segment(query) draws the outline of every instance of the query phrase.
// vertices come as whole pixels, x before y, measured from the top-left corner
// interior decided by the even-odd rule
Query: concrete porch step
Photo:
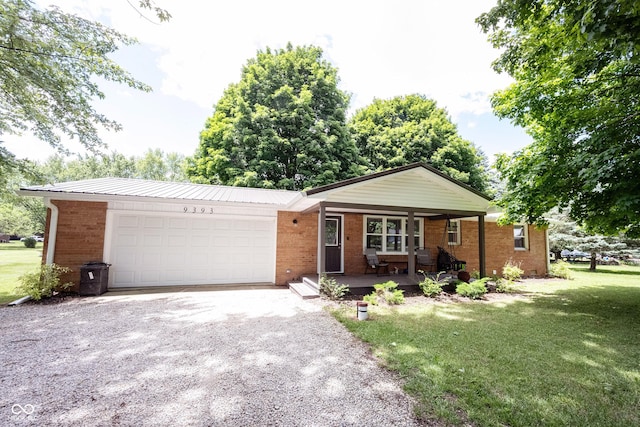
[[[319,298],[320,295],[318,290],[314,287],[303,281],[304,282],[299,282],[289,283],[289,289],[295,294],[299,296],[303,299]]]
[[[319,293],[320,288],[318,283],[316,283],[316,279],[312,279],[306,276],[302,278],[303,283],[304,283],[313,289],[314,289]]]

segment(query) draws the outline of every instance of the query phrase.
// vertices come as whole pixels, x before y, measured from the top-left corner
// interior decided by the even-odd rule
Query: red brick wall
[[[107,202],[89,202],[55,200],[51,201],[59,209],[54,263],[71,268],[73,271],[60,279],[75,283],[77,292],[80,280],[80,265],[90,261],[102,261],[107,207]],[[48,209],[47,216],[47,234],[43,251],[43,263],[46,259],[49,226],[51,213]]]
[[[514,246],[513,226],[500,226],[493,222],[485,222],[485,247],[486,275],[492,275],[494,269],[499,276],[506,261],[511,260],[522,268],[525,276],[543,276],[547,274],[547,259],[545,235],[544,229],[538,229],[531,225],[528,226],[528,248],[524,250],[516,250]],[[467,271],[479,270],[478,253],[478,222],[461,220],[461,246],[454,246],[454,253],[457,258],[467,261]],[[444,230],[444,222],[442,222],[440,231]],[[449,250],[450,246],[444,248]]]
[[[315,275],[317,270],[317,259],[318,217],[317,213],[305,214],[294,212],[279,211],[277,221],[276,266],[276,275],[275,280],[277,285],[284,285],[305,275]]]
[[[315,275],[317,266],[317,214],[302,215],[294,212],[279,212],[278,221],[276,284],[282,284],[305,275]],[[526,275],[543,275],[547,274],[546,265],[545,231],[532,226],[528,226],[528,250],[514,250],[513,226],[501,227],[492,222],[485,222],[485,238],[486,272],[490,276],[494,270],[500,275],[503,265],[510,259],[520,264]],[[365,267],[363,252],[363,214],[344,214],[344,270],[347,275],[363,274]],[[454,247],[452,251],[457,258],[467,261],[467,271],[479,270],[478,250],[478,221],[462,221],[461,223],[461,245]],[[444,231],[445,221],[432,221],[424,219],[425,236],[423,246],[431,249],[432,255],[437,258],[437,247],[447,241]],[[406,256],[398,255],[385,255],[383,260],[393,263],[394,260],[406,262]],[[297,226],[292,223],[294,218],[298,220]],[[286,269],[292,270],[288,275]],[[452,247],[445,246],[449,251]]]

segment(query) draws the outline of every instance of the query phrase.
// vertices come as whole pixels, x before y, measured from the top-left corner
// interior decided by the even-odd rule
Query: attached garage
[[[116,178],[102,178],[21,189],[22,194],[44,197],[49,213],[43,261],[68,266],[74,271],[66,280],[79,281],[79,268],[86,262],[102,261],[110,264],[108,286],[112,288],[199,285],[276,283],[276,240],[278,211],[285,209],[301,197],[299,192]]]
[[[106,259],[112,265],[110,273],[110,287],[131,287],[177,285],[230,284],[267,282],[273,284],[275,277],[275,250],[276,246],[275,217],[241,217],[225,215],[210,215],[194,217],[166,214],[114,212],[107,215],[107,229],[111,228],[109,247]]]

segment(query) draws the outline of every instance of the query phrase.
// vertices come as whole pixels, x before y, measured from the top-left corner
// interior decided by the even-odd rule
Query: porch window
[[[448,245],[461,245],[461,233],[460,220],[449,220],[447,227],[448,241]]]
[[[374,216],[365,216],[365,223],[364,244],[366,248],[375,248],[377,252],[392,254],[406,254],[408,245],[408,219],[400,217]],[[423,219],[415,219],[414,244],[416,248],[423,246],[419,243],[423,241]]]
[[[514,246],[515,250],[525,250],[528,248],[527,233],[527,225],[514,225]]]

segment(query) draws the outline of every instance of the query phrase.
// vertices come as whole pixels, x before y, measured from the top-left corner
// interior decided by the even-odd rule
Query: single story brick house
[[[388,261],[403,263],[407,271],[415,271],[415,249],[428,247],[435,255],[439,245],[466,262],[467,271],[477,270],[483,274],[499,273],[507,259],[520,263],[526,275],[545,275],[548,271],[548,240],[546,230],[525,225],[501,226],[496,225],[497,214],[488,197],[425,164],[418,163],[347,180],[301,192],[115,178],[106,178],[20,188],[19,195],[43,197],[48,210],[43,261],[70,267],[74,272],[66,279],[79,283],[79,267],[87,262],[102,261],[110,264],[109,288],[182,285],[247,284],[266,283],[283,285],[304,275],[316,275],[326,272],[360,276],[366,269],[365,248],[372,247]]]

